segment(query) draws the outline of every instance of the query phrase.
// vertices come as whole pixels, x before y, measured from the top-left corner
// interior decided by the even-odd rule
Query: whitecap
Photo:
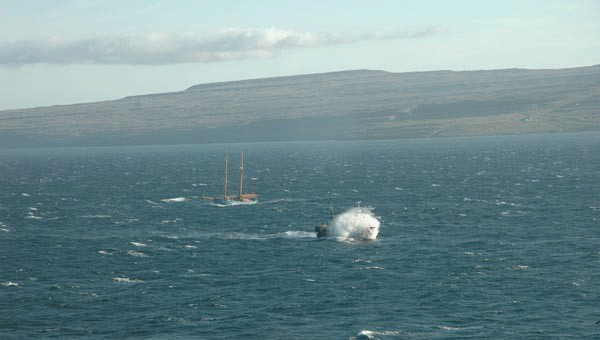
[[[396,336],[401,334],[402,332],[397,330],[377,331],[363,330],[359,332],[355,338],[357,340],[365,340],[376,339],[376,336],[380,335],[385,336]]]
[[[31,195],[27,193],[22,193],[21,195],[25,197],[30,197]]]
[[[43,218],[39,216],[35,216],[32,212],[29,212],[27,216],[28,219],[34,219],[39,220]]]
[[[367,340],[374,339],[375,332],[366,330],[363,330],[359,332],[356,337],[356,340]]]
[[[362,262],[369,263],[373,262],[371,260],[355,259],[351,262],[354,263],[360,263]]]
[[[137,247],[146,247],[147,245],[147,244],[139,242],[131,242],[129,243]]]
[[[10,230],[6,228],[0,228],[0,231],[6,232],[10,232]]]
[[[94,215],[90,214],[87,214],[85,215],[80,216],[80,218],[97,219],[110,218],[113,216],[109,215],[105,215],[101,214]]]
[[[443,330],[454,331],[459,330],[459,328],[458,327],[446,326],[439,326],[438,328]]]
[[[174,198],[163,199],[160,201],[167,202],[183,202],[187,200],[185,197],[176,197]]]
[[[138,252],[134,250],[128,250],[128,252],[127,253],[132,256],[141,257],[146,257],[147,255],[141,252]]]
[[[136,283],[143,282],[142,280],[125,277],[117,277],[113,278],[113,281],[121,283]]]
[[[0,282],[0,286],[9,287],[17,287],[21,286],[17,283],[8,281],[9,282]]]

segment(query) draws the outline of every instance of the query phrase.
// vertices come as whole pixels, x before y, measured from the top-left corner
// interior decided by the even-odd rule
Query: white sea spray
[[[380,222],[376,216],[373,213],[371,208],[361,207],[354,207],[334,217],[327,227],[327,236],[339,238],[344,240],[351,239],[375,240],[379,234]]]

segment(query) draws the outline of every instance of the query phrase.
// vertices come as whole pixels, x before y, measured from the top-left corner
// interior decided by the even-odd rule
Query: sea
[[[600,132],[509,136],[390,140],[147,146],[0,149],[0,339],[546,339],[600,339]],[[375,241],[346,237],[316,237],[315,227],[358,206],[370,211],[378,222],[379,231]],[[231,178],[237,175],[241,147],[244,151],[247,187],[260,196],[257,203],[221,206],[202,201],[202,195],[219,195],[223,192],[224,154],[228,153]],[[234,180],[230,190],[239,190]]]

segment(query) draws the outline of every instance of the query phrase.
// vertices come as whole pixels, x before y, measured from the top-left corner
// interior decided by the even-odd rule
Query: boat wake
[[[334,237],[343,240],[375,240],[377,237],[379,232],[380,222],[376,216],[372,213],[372,208],[358,207],[354,207],[338,215],[334,216],[328,225],[321,225],[316,228],[317,236],[322,237]]]
[[[214,237],[218,237],[223,239],[232,240],[264,241],[276,239],[302,240],[311,239],[315,239],[315,234],[311,232],[301,231],[284,231],[286,232],[281,232],[269,234],[252,234],[235,232],[213,235]]]

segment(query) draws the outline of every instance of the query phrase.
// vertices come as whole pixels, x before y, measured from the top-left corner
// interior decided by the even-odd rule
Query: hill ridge
[[[459,136],[600,130],[600,64],[595,66],[545,70],[515,69],[463,71],[448,70],[394,73],[367,69],[253,79],[194,85],[181,91],[131,96],[107,101],[0,111],[0,146],[25,146],[56,145],[60,146],[245,142],[330,139],[361,139]]]

